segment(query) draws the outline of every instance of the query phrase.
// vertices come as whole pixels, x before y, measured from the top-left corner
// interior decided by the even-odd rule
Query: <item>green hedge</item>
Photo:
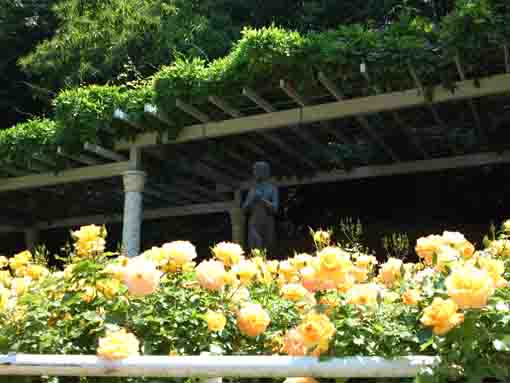
[[[197,105],[206,103],[208,94],[226,97],[237,106],[242,106],[243,99],[237,96],[243,86],[275,88],[281,78],[289,79],[298,90],[317,87],[315,76],[319,70],[342,82],[342,89],[353,96],[362,95],[360,63],[366,63],[371,76],[385,90],[407,89],[415,86],[407,65],[412,64],[425,86],[441,83],[448,87],[459,80],[453,58],[459,54],[468,77],[488,75],[496,63],[503,64],[503,53],[501,47],[509,39],[510,29],[505,21],[510,15],[510,6],[501,0],[458,0],[456,12],[444,18],[439,26],[434,27],[429,20],[404,13],[399,21],[379,30],[358,25],[342,26],[333,31],[302,34],[273,26],[256,30],[247,28],[228,56],[208,63],[200,59],[177,58],[173,64],[162,68],[154,77],[138,84],[124,86],[96,85],[62,91],[55,101],[55,124],[44,120],[34,120],[27,124],[20,124],[2,134],[0,141],[0,153],[3,159],[27,160],[32,154],[24,148],[27,135],[43,146],[62,145],[69,150],[77,150],[87,141],[110,145],[114,138],[133,138],[138,132],[130,126],[111,126],[113,110],[120,107],[136,120],[143,119],[144,103],[153,102],[180,127],[191,121],[181,112],[176,111],[175,102],[177,97]],[[165,125],[145,124],[147,130],[158,131],[169,129]],[[113,135],[105,134],[103,127],[113,128]],[[489,52],[492,48],[500,49],[493,57]],[[53,128],[51,134],[45,135],[50,124]],[[41,131],[33,134],[39,125]],[[26,130],[33,133],[20,133]]]

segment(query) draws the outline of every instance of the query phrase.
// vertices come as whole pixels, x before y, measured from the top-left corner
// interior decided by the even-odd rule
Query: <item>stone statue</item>
[[[279,208],[279,196],[277,187],[269,182],[270,175],[270,165],[266,162],[256,162],[253,167],[253,172],[255,179],[255,185],[250,189],[242,207],[243,211],[249,216],[248,221],[248,245],[250,249],[264,249],[271,253],[275,243],[275,217]]]

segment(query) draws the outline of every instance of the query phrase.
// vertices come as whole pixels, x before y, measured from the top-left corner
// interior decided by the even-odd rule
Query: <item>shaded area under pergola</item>
[[[233,224],[233,239],[243,242],[243,223],[239,208],[241,192],[250,186],[252,163],[264,159],[272,164],[275,184],[286,186],[319,183],[506,163],[510,162],[509,139],[504,126],[510,120],[508,94],[510,87],[510,70],[502,54],[487,77],[470,80],[458,61],[459,80],[451,90],[438,86],[431,91],[424,88],[411,67],[408,72],[417,86],[412,89],[381,89],[371,81],[370,74],[362,66],[359,88],[344,91],[340,80],[328,78],[321,72],[305,93],[300,93],[287,81],[281,79],[279,89],[242,89],[239,96],[245,100],[243,108],[234,108],[230,100],[211,95],[208,104],[197,106],[178,100],[176,105],[189,119],[189,124],[181,128],[177,137],[170,137],[157,133],[142,133],[133,141],[117,141],[114,147],[108,148],[86,143],[81,153],[57,153],[67,161],[67,168],[56,173],[52,171],[52,164],[43,158],[35,158],[28,168],[2,168],[0,182],[2,209],[0,231],[42,230],[61,227],[74,227],[82,224],[120,222],[125,219],[122,176],[128,170],[143,170],[147,175],[144,191],[144,219],[224,212],[229,213]],[[113,123],[134,126],[143,131],[152,124],[173,125],[170,116],[163,116],[153,105],[146,105],[143,122],[134,122],[124,111],[116,110]]]

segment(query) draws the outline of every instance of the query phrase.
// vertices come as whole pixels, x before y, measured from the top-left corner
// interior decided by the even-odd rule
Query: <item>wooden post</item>
[[[242,204],[241,195],[241,191],[239,190],[235,192],[235,196],[232,207],[230,210],[230,215],[232,231],[232,241],[239,244],[239,245],[244,246],[245,242],[245,230],[246,232],[245,223],[245,217],[244,213],[241,208],[241,202]]]
[[[34,252],[39,242],[39,230],[36,228],[29,228],[24,231],[25,235],[25,248],[31,252]]]

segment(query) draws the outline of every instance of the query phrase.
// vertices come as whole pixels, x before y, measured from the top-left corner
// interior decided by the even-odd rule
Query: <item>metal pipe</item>
[[[118,361],[108,361],[92,355],[38,355],[10,354],[0,356],[0,375],[43,376],[101,376],[124,377],[192,377],[201,378],[232,377],[236,378],[289,377],[356,378],[377,378],[412,377],[417,375],[422,367],[431,367],[439,361],[436,357],[420,356],[401,357],[391,360],[378,357],[357,357],[335,358],[322,361],[312,357],[266,356],[148,356],[132,357]]]

